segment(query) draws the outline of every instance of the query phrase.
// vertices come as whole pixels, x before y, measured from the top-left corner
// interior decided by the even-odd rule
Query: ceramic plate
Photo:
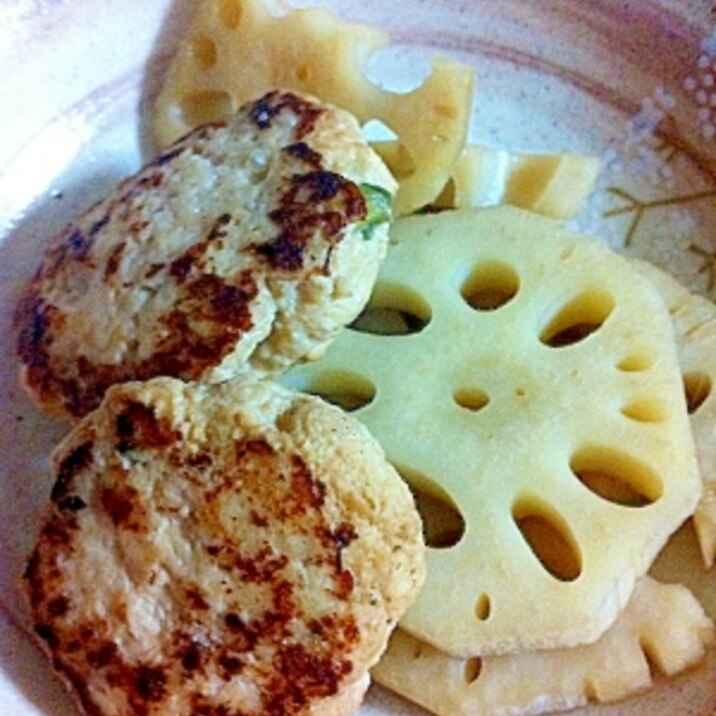
[[[427,74],[430,54],[441,53],[475,66],[478,72],[471,138],[491,146],[534,152],[570,151],[597,154],[604,160],[597,190],[574,225],[602,237],[616,248],[652,260],[704,295],[716,295],[716,9],[708,0],[544,0],[402,0],[398,2],[337,0],[317,3],[335,8],[343,17],[387,28],[395,42],[372,58],[366,70],[373,80],[396,90],[410,89]],[[102,196],[115,181],[137,169],[152,150],[147,130],[147,115],[176,40],[186,27],[193,3],[183,0],[0,0],[0,235],[0,406],[0,714],[4,716],[70,716],[73,708],[28,634],[27,615],[16,584],[50,488],[46,458],[66,427],[39,416],[17,387],[11,316],[19,287],[28,279],[48,238],[83,208]],[[708,665],[631,703],[581,711],[596,716],[710,716],[716,713],[716,670]],[[716,576],[702,572],[688,525],[670,545],[658,566],[659,576],[688,582],[716,617]],[[423,712],[374,687],[361,715],[412,716]]]

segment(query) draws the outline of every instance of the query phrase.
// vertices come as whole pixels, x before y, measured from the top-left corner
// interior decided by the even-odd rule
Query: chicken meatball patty
[[[277,90],[247,105],[225,121],[198,128],[165,151],[65,229],[51,243],[21,299],[16,314],[22,381],[39,406],[50,414],[79,417],[96,407],[110,384],[162,376],[217,382],[248,373],[264,376],[279,372],[301,359],[320,353],[341,327],[353,320],[366,302],[386,250],[390,200],[396,186],[386,167],[365,141],[357,121],[346,112],[304,96]]]
[[[383,651],[392,628],[414,598],[424,578],[424,550],[420,522],[410,492],[368,432],[355,419],[316,397],[299,394],[268,381],[245,379],[219,384],[190,384],[169,377],[110,387],[100,407],[82,419],[53,454],[55,481],[50,504],[25,576],[36,633],[85,713],[91,716],[192,716],[210,714],[274,716],[348,714],[358,707],[369,682],[368,671]]]

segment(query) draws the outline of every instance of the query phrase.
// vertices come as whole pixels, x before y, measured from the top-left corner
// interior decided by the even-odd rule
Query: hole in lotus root
[[[185,95],[182,99],[180,107],[185,123],[190,126],[196,126],[220,120],[235,111],[235,102],[229,93],[221,91],[203,91]]]
[[[471,684],[475,682],[480,675],[482,668],[482,659],[475,657],[469,658],[465,661],[463,673],[464,680],[466,684]]]
[[[478,388],[464,388],[456,390],[453,397],[456,404],[463,408],[473,412],[478,412],[488,405],[490,398],[486,392]]]
[[[418,333],[424,329],[431,320],[432,314],[430,307],[418,294],[407,288],[390,284],[377,284],[367,306],[357,319],[349,327],[359,332],[377,335],[397,336]]]
[[[554,348],[558,348],[572,345],[581,342],[602,327],[614,308],[614,298],[608,293],[599,289],[589,289],[578,295],[561,308],[540,334],[540,339],[544,344]]]
[[[634,354],[624,357],[617,365],[617,367],[620,371],[628,373],[644,372],[650,370],[654,363],[654,357],[649,354],[644,353],[640,354]]]
[[[621,410],[622,414],[627,417],[638,422],[647,423],[656,423],[664,421],[667,417],[667,412],[663,404],[659,401],[652,398],[645,397],[635,399],[623,406]]]
[[[639,645],[645,660],[647,664],[652,681],[658,679],[664,671],[660,665],[662,661],[659,657],[659,648],[647,637],[642,637]]]
[[[230,29],[234,29],[238,27],[241,21],[242,15],[242,4],[241,0],[220,0],[219,5],[219,16],[223,24]]]
[[[568,582],[573,581],[580,576],[582,569],[581,553],[567,523],[561,515],[548,505],[533,497],[523,497],[516,502],[512,512],[513,520],[532,551],[547,572],[560,581]]]
[[[710,395],[712,388],[712,382],[710,377],[704,373],[692,372],[683,375],[683,381],[688,413],[693,414],[697,411]]]
[[[387,164],[393,173],[402,169],[406,171],[411,169],[401,164],[402,161],[407,161],[407,157],[400,153],[404,150],[397,143],[398,136],[383,122],[376,119],[370,119],[362,125],[362,132],[367,141],[374,143],[374,148]]]
[[[612,503],[627,507],[645,507],[657,501],[663,493],[663,485],[657,474],[645,464],[623,452],[614,448],[599,446],[587,446],[577,451],[571,459],[570,466],[574,474],[591,492]]]
[[[397,471],[407,482],[414,497],[416,507],[422,520],[424,540],[427,546],[436,549],[444,549],[456,545],[463,537],[465,530],[465,521],[455,504],[446,492],[437,484],[412,470],[396,467]]]
[[[376,389],[372,382],[360,375],[341,371],[325,372],[313,378],[307,385],[297,387],[307,393],[318,396],[330,403],[339,407],[348,412],[353,412],[370,404],[375,399]]]
[[[584,685],[584,696],[588,703],[593,704],[597,704],[602,700],[599,696],[599,692],[595,685],[591,679],[587,679],[586,683]]]
[[[212,68],[217,63],[217,48],[214,41],[204,36],[201,36],[194,39],[192,43],[192,53],[198,67],[202,70],[206,71]]]
[[[294,73],[296,78],[299,82],[305,82],[309,79],[310,75],[310,66],[306,63],[300,63],[296,65]]]
[[[475,614],[479,621],[485,621],[490,618],[491,610],[491,601],[489,595],[483,592],[477,599],[475,607]]]
[[[460,290],[463,298],[473,309],[481,311],[488,311],[497,309],[507,304],[514,298],[519,288],[519,278],[515,270],[506,263],[495,261],[488,261],[476,266]]]
[[[430,208],[439,209],[449,209],[456,206],[457,198],[457,187],[454,178],[450,178],[441,191],[432,203]]]

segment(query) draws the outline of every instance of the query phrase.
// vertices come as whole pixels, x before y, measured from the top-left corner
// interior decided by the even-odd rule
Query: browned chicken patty
[[[383,163],[367,144],[355,119],[344,111],[292,93],[276,91],[248,104],[228,120],[199,128],[175,144],[80,217],[53,240],[21,300],[16,315],[23,383],[40,407],[48,413],[79,417],[95,407],[110,384],[165,375],[190,380],[221,381],[243,374],[269,375],[322,351],[341,327],[355,318],[367,300],[386,249],[390,199],[396,185]]]
[[[53,454],[55,482],[48,511],[25,575],[36,633],[85,713],[92,716],[247,716],[349,714],[358,707],[369,682],[368,671],[383,651],[390,632],[419,589],[424,577],[424,551],[420,523],[409,491],[365,428],[333,406],[268,382],[240,380],[219,385],[185,384],[173,378],[111,387],[100,407],[81,421]]]

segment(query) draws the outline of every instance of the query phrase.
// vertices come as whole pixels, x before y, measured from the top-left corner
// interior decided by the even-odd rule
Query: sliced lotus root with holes
[[[458,211],[400,219],[393,227],[392,244],[362,322],[342,333],[321,360],[288,373],[283,381],[350,406],[384,446],[388,457],[410,483],[419,500],[439,505],[441,518],[425,525],[429,547],[427,583],[400,624],[409,632],[447,653],[466,656],[594,642],[613,622],[666,539],[694,510],[701,488],[669,314],[656,288],[624,259],[597,242],[568,232],[556,222],[508,206],[478,211]],[[393,326],[385,331],[384,314],[393,315]]]
[[[463,716],[503,714],[514,716],[568,710],[592,702],[611,702],[627,698],[650,687],[653,681],[650,665],[666,676],[674,676],[704,659],[707,645],[713,640],[713,625],[692,593],[682,585],[665,585],[647,576],[639,581],[627,606],[609,630],[595,643],[572,648],[529,652],[483,658],[460,658],[448,656],[401,630],[394,633],[388,648],[373,673],[375,680],[439,716]]]
[[[592,156],[576,154],[523,154],[469,143],[456,161],[447,184],[433,203],[441,208],[472,209],[498,205],[504,203],[558,219],[571,219],[580,212],[593,189],[600,169],[600,160]],[[411,168],[404,164],[406,159],[397,141],[373,142],[373,148],[379,153],[395,176],[399,178]]]
[[[352,112],[362,124],[375,119],[387,125],[397,136],[408,170],[403,174],[394,206],[399,215],[409,213],[433,201],[449,178],[453,165],[465,145],[471,109],[473,72],[469,67],[435,58],[431,73],[420,87],[408,93],[393,93],[376,87],[362,73],[368,57],[389,42],[388,34],[367,26],[344,22],[325,9],[313,8],[271,13],[261,0],[203,0],[173,60],[155,108],[155,133],[161,144],[168,144],[196,126],[223,116],[250,100],[276,88],[301,90]]]
[[[646,262],[634,262],[654,282],[662,293],[671,313],[675,328],[679,359],[703,485],[703,493],[694,514],[694,521],[704,562],[707,567],[712,567],[716,558],[716,429],[716,396],[713,387],[716,382],[716,308],[712,301],[692,293],[669,275]]]

